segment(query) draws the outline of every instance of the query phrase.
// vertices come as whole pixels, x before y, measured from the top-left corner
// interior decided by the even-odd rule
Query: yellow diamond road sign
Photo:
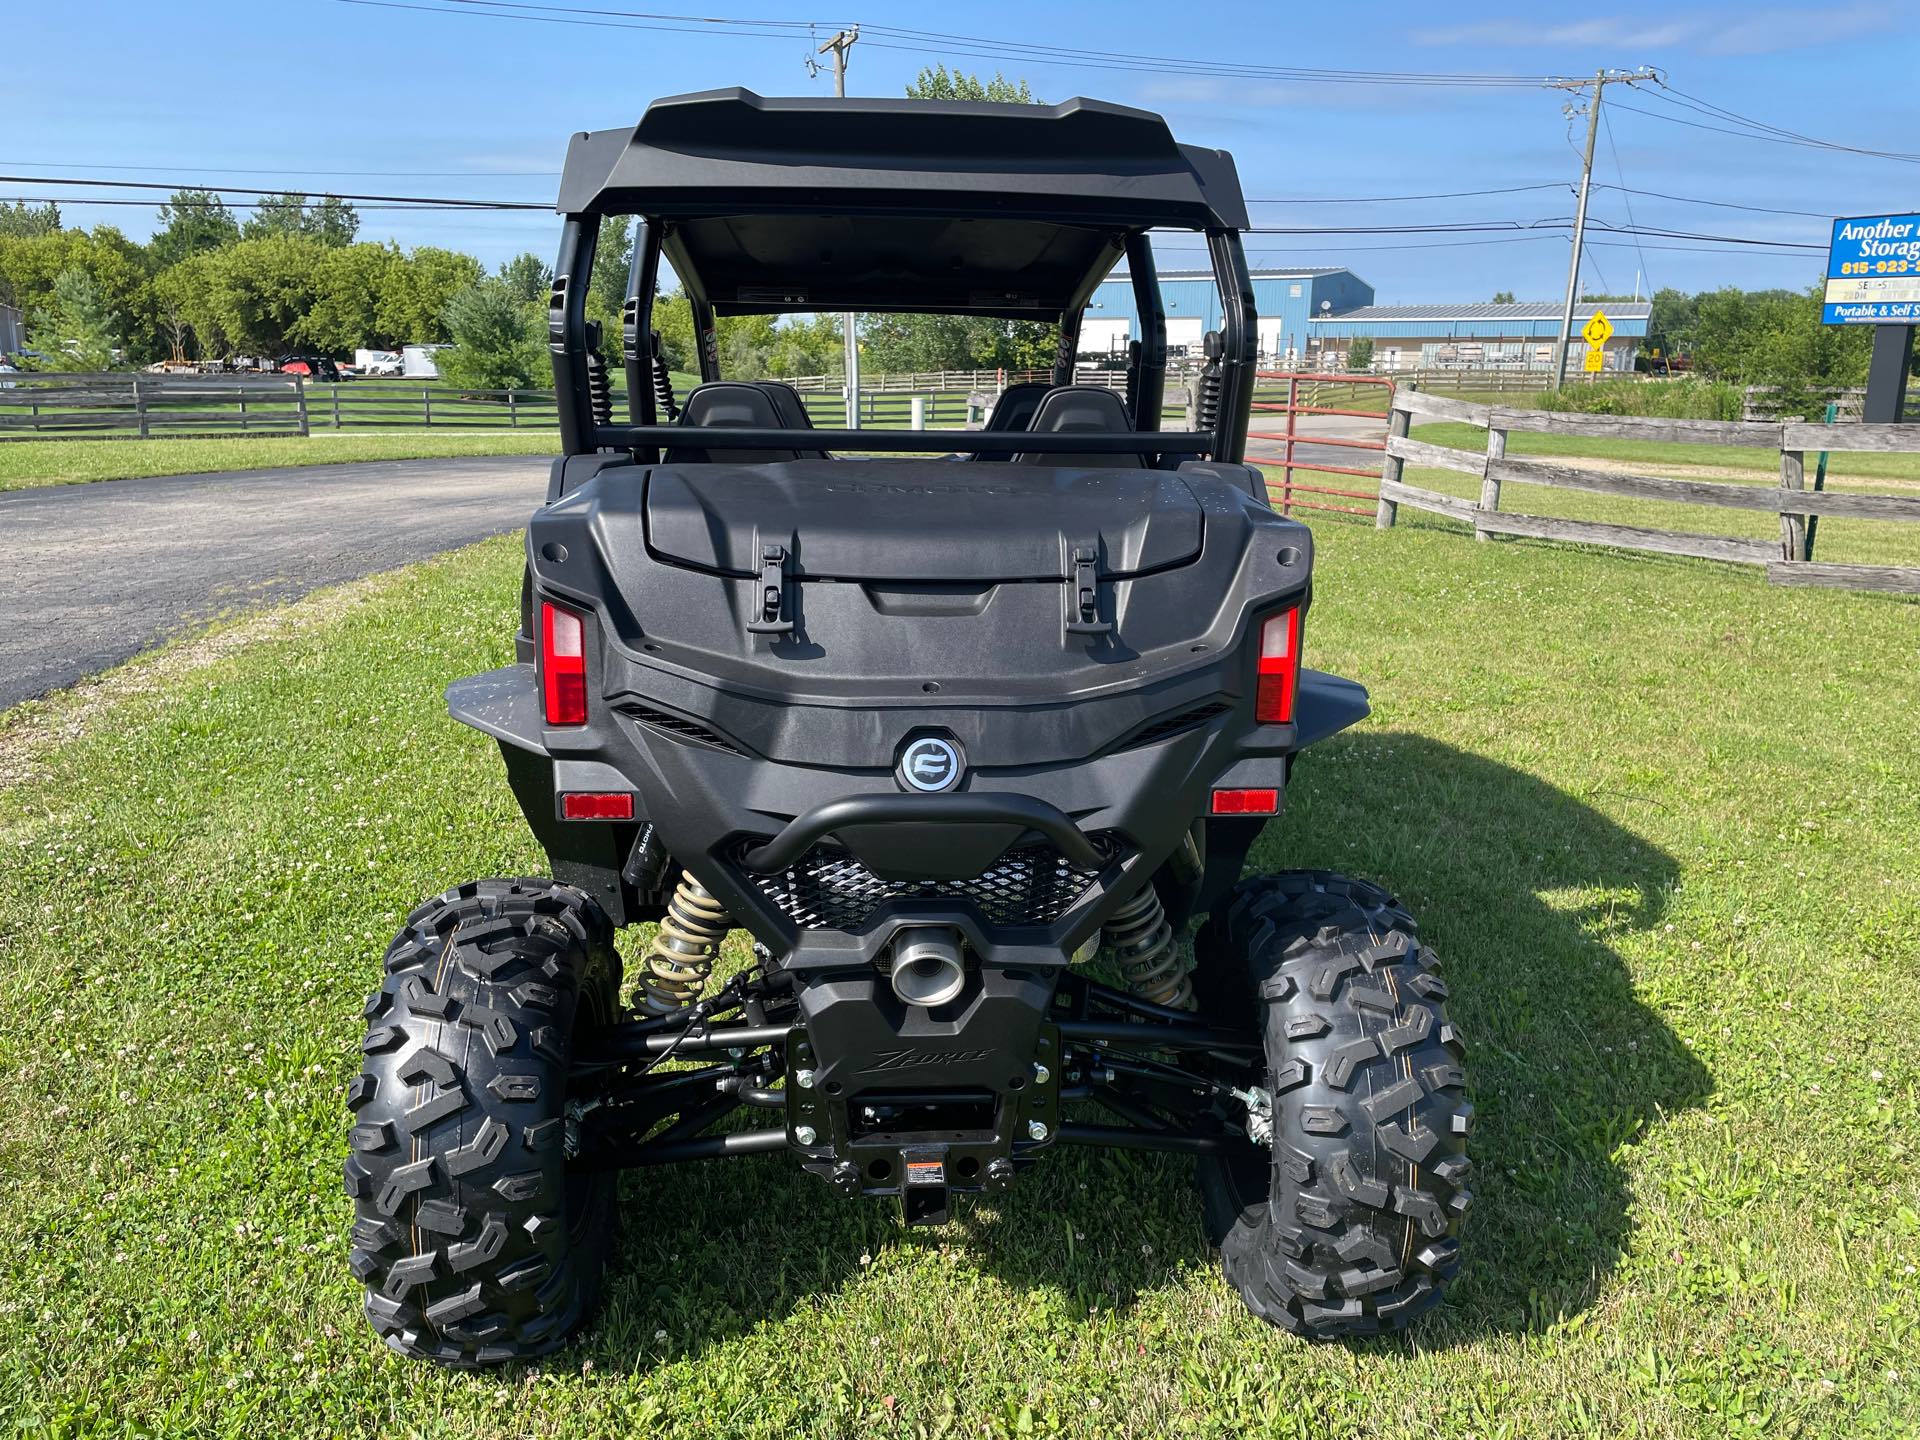
[[[1584,338],[1592,345],[1598,346],[1603,345],[1614,334],[1614,328],[1605,313],[1597,310],[1585,324],[1581,332]]]
[[[1584,361],[1584,372],[1599,372],[1603,370],[1605,352],[1602,345],[1590,345],[1586,351]]]

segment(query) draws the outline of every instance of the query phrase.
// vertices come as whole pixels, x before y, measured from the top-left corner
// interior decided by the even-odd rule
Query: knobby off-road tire
[[[584,893],[543,880],[488,880],[461,885],[414,910],[385,956],[385,981],[368,1002],[364,1065],[347,1094],[352,1121],[344,1180],[355,1209],[349,1263],[366,1288],[365,1312],[381,1339],[401,1353],[463,1368],[534,1357],[557,1349],[592,1307],[612,1237],[615,1176],[572,1172],[564,1154],[566,1082],[573,1035],[617,1018],[620,967],[606,915]]]
[[[1273,1094],[1273,1147],[1201,1160],[1200,1175],[1209,1232],[1221,1251],[1225,1275],[1255,1314],[1288,1331],[1314,1338],[1357,1336],[1400,1328],[1437,1302],[1459,1263],[1459,1230],[1471,1200],[1465,1144],[1472,1108],[1464,1099],[1463,1047],[1444,1014],[1445,989],[1434,953],[1419,944],[1414,920],[1377,886],[1326,872],[1295,872],[1246,879],[1202,930],[1199,983],[1202,1006],[1217,1021],[1244,1027],[1250,1014],[1263,1031],[1267,1087]]]

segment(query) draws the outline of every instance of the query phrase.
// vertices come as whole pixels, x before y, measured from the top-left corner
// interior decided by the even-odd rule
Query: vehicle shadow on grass
[[[1448,1303],[1418,1327],[1423,1348],[1543,1327],[1589,1308],[1619,1257],[1633,1224],[1618,1148],[1710,1093],[1709,1073],[1635,993],[1624,961],[1608,942],[1658,927],[1680,868],[1671,857],[1575,798],[1524,772],[1417,735],[1363,731],[1317,746],[1297,770],[1286,817],[1263,836],[1252,869],[1335,868],[1391,885],[1418,918],[1451,986],[1450,1016],[1465,1036],[1476,1127],[1469,1146],[1476,1166],[1464,1264]],[[680,1167],[625,1177],[627,1228],[589,1348],[641,1366],[723,1340],[838,1289],[885,1247],[952,1247],[1011,1284],[1052,1291],[1069,1314],[1121,1307],[1169,1284],[1175,1270],[1212,1268],[1190,1161],[1165,1155],[1062,1149],[1028,1170],[1005,1196],[957,1199],[955,1224],[936,1231],[903,1231],[888,1204],[844,1201],[781,1158]]]

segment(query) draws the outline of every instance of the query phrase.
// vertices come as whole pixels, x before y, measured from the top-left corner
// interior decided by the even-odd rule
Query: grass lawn
[[[520,546],[503,539],[261,619],[251,648],[200,661],[178,651],[0,721],[0,966],[0,1412],[32,1434],[849,1436],[1913,1436],[1920,1414],[1920,833],[1919,606],[1879,596],[1768,589],[1757,576],[1696,563],[1325,524],[1308,658],[1372,686],[1374,718],[1308,756],[1258,863],[1338,867],[1396,885],[1445,959],[1474,1086],[1478,1199],[1454,1298],[1406,1339],[1313,1347],[1261,1326],[1222,1285],[1202,1238],[1188,1163],[1168,1157],[1065,1151],[942,1229],[910,1232],[772,1156],[626,1176],[628,1219],[601,1316],[581,1341],[539,1368],[461,1377],[400,1361],[374,1344],[345,1265],[345,1085],[385,939],[417,898],[463,877],[539,870],[490,743],[444,719],[441,684],[508,657]]]
[[[444,431],[323,433],[308,437],[24,442],[0,444],[0,491],[40,486],[221,470],[243,470],[346,462],[498,454],[558,454],[558,434],[549,428],[498,432]]]

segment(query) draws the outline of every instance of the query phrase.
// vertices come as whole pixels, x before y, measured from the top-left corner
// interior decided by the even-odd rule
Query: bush
[[[441,375],[453,385],[473,389],[543,388],[551,384],[551,364],[545,343],[543,314],[538,306],[521,299],[510,284],[499,278],[486,278],[455,294],[445,308],[445,323],[453,344],[435,358]]]
[[[1731,383],[1690,376],[1666,380],[1614,380],[1569,385],[1558,391],[1549,390],[1520,403],[1549,411],[1682,419],[1739,420],[1742,413],[1743,388]]]
[[[1374,341],[1369,337],[1362,336],[1352,341],[1347,352],[1345,369],[1352,372],[1365,372],[1371,370],[1374,357]]]

